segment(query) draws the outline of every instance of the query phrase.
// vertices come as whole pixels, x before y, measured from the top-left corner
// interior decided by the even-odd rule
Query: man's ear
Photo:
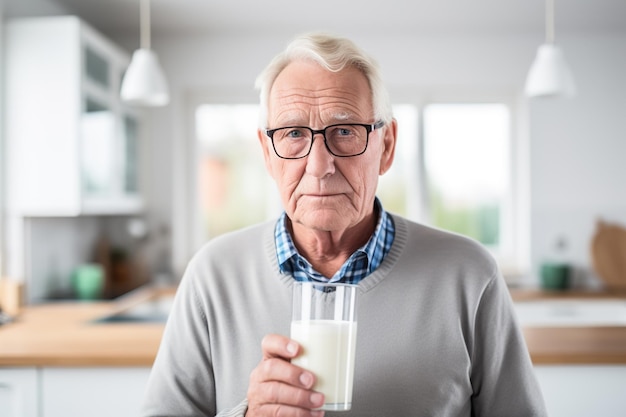
[[[272,166],[270,162],[270,159],[272,156],[271,142],[265,133],[262,129],[257,129],[257,137],[263,152],[263,155],[266,168],[269,174],[273,177]]]
[[[379,175],[382,175],[388,171],[392,164],[395,156],[395,152],[397,136],[397,122],[395,118],[383,128],[384,133],[383,142],[384,147],[381,156],[380,166],[379,171]]]

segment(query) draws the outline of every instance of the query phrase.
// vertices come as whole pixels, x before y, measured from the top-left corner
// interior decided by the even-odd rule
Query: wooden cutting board
[[[591,248],[591,255],[594,269],[597,274],[604,282],[608,289],[622,291],[626,290],[626,228],[620,225],[606,222],[599,220],[596,226],[596,232],[592,239]]]

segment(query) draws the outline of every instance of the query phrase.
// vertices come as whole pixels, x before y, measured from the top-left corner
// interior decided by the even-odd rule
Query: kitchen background
[[[531,99],[524,94],[525,80],[545,32],[543,0],[453,0],[319,1],[306,3],[290,0],[152,0],[152,44],[169,84],[170,100],[167,106],[145,109],[130,106],[120,101],[120,80],[139,41],[139,0],[0,0],[0,268],[0,304],[10,315],[1,314],[0,339],[0,415],[31,417],[136,415],[175,288],[190,257],[203,242],[220,233],[277,215],[280,209],[274,188],[265,173],[256,139],[258,97],[252,84],[267,62],[298,33],[318,29],[349,36],[377,58],[390,91],[400,130],[395,166],[380,181],[379,195],[387,208],[424,222],[470,234],[491,249],[504,270],[550,414],[554,417],[623,416],[626,404],[622,391],[626,374],[626,311],[623,292],[533,291],[541,285],[540,267],[550,261],[573,266],[572,287],[595,290],[603,287],[590,252],[599,221],[626,226],[626,76],[626,2],[622,0],[561,0],[556,3],[556,43],[562,47],[579,91],[573,98]],[[78,302],[73,277],[83,264],[104,264],[108,280],[102,297],[115,301]],[[27,305],[20,308],[7,295],[15,280],[24,284]],[[145,286],[144,283],[166,284],[168,288]],[[623,290],[625,273],[616,276]],[[604,254],[619,247],[614,240]],[[612,262],[624,262],[619,252]]]
[[[367,4],[323,1],[307,11],[292,2],[276,1],[271,7],[252,1],[231,2],[227,5],[214,2],[152,0],[152,49],[157,53],[169,83],[171,100],[168,106],[146,110],[127,109],[136,126],[132,161],[139,201],[109,210],[89,210],[83,202],[66,212],[53,205],[37,213],[36,198],[18,204],[11,200],[14,190],[26,189],[23,166],[13,178],[6,172],[22,162],[12,161],[9,128],[4,128],[3,189],[4,209],[2,265],[3,275],[25,281],[28,301],[70,296],[70,278],[77,265],[106,258],[134,271],[121,273],[112,296],[152,279],[176,283],[192,253],[217,231],[203,231],[201,212],[203,178],[220,178],[219,164],[203,166],[199,161],[201,153],[199,113],[203,105],[255,105],[258,99],[252,83],[267,61],[296,34],[316,28],[350,36],[379,60],[395,104],[413,106],[417,115],[431,102],[502,102],[510,112],[510,160],[507,170],[507,230],[508,255],[502,258],[503,268],[511,285],[537,285],[540,264],[555,257],[574,266],[574,286],[600,286],[590,258],[590,244],[599,219],[626,225],[626,141],[623,122],[626,105],[626,3],[617,0],[557,2],[556,9],[556,37],[574,74],[579,94],[570,99],[529,99],[523,95],[524,82],[538,46],[544,41],[544,3],[540,1],[421,1],[411,6],[399,1]],[[118,46],[127,57],[139,46],[139,3],[134,1],[4,0],[0,24],[6,28],[14,17],[73,15]],[[261,166],[242,182],[224,186],[228,192],[239,190],[248,210],[258,214],[240,222],[254,221],[275,215],[278,209],[271,185],[245,188],[245,184],[264,174]],[[417,152],[400,164],[407,169],[396,176],[406,183],[406,201],[400,211],[418,220],[430,222],[421,184],[420,158]],[[54,162],[41,160],[27,169],[46,172],[50,180],[65,170],[63,156],[48,145],[39,151]],[[30,123],[45,125],[65,101],[61,93],[56,100],[44,103],[46,118],[34,117]],[[248,136],[254,140],[235,149],[251,149],[250,160],[257,158],[254,125],[249,125]],[[52,200],[66,188],[59,185],[40,190]],[[11,104],[5,100],[2,126],[11,126]],[[400,137],[407,143],[420,138]]]

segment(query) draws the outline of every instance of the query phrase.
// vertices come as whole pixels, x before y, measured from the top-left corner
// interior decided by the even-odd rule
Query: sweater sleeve
[[[473,387],[472,406],[474,417],[496,417],[505,415],[511,417],[543,417],[547,415],[542,395],[535,376],[534,371],[521,330],[517,323],[510,295],[502,278],[498,273],[485,287],[476,310],[474,344],[472,351],[472,361],[471,382]]]
[[[145,393],[142,410],[140,415],[144,417],[168,416],[177,417],[213,417],[243,417],[247,409],[246,399],[234,407],[216,414],[215,383],[209,334],[205,310],[196,293],[192,268],[188,268],[178,288],[173,307],[167,322],[157,356],[153,365]]]

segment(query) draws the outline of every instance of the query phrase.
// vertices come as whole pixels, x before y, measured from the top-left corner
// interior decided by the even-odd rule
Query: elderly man
[[[377,65],[349,40],[318,34],[299,37],[272,61],[256,82],[261,91],[262,123],[258,136],[268,171],[277,184],[285,211],[279,219],[212,239],[192,259],[181,282],[148,385],[143,412],[144,416],[320,416],[324,397],[313,389],[316,375],[291,363],[301,352],[301,347],[288,337],[291,313],[291,290],[294,280],[358,283],[360,293],[359,328],[352,409],[344,416],[475,416],[546,416],[543,402],[505,284],[492,257],[475,241],[408,221],[385,211],[375,194],[379,175],[384,174],[393,163],[397,129]]]

